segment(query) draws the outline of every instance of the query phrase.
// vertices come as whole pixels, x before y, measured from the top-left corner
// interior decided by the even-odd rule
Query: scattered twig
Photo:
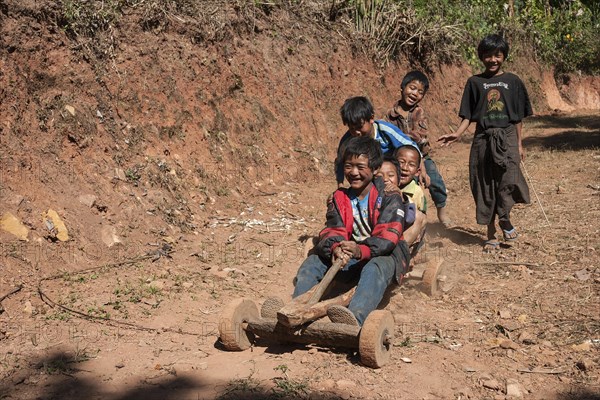
[[[525,262],[511,261],[476,261],[478,262],[473,262],[473,264],[478,264],[485,265],[483,264],[496,265],[521,265],[535,267],[542,267],[538,264]]]
[[[528,180],[532,190],[534,193],[539,205],[548,226],[550,223],[545,211],[539,198],[537,192],[534,187],[533,184],[532,180],[528,173],[524,163],[525,162],[521,161],[521,165],[526,176]]]
[[[565,372],[564,370],[548,369],[535,368],[533,369],[517,369],[517,372],[527,373],[546,374],[561,374]]]
[[[2,301],[11,295],[20,291],[23,287],[23,285],[19,285],[13,289],[8,293],[0,297],[0,314],[2,314],[5,310],[1,303],[2,303]]]
[[[18,285],[18,286],[12,289],[11,291],[4,295],[0,297],[0,302],[12,295],[20,291],[23,287],[23,285]]]
[[[273,196],[279,194],[276,192],[266,192],[260,189],[257,189],[257,190],[260,194],[257,196]]]
[[[109,318],[89,315],[57,303],[52,299],[38,287],[38,294],[43,302],[52,308],[59,308],[64,311],[92,322],[100,322],[108,325],[125,327],[130,329],[149,332],[164,332],[175,333],[184,335],[199,336],[207,336],[207,335],[184,331],[182,329],[164,328],[155,328],[147,327],[132,323],[116,320]]]

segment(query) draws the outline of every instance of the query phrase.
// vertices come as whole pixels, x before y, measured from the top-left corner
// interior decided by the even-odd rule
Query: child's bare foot
[[[450,218],[449,218],[447,214],[446,207],[438,207],[437,210],[437,215],[440,222],[441,223],[447,228],[451,226],[452,222]]]

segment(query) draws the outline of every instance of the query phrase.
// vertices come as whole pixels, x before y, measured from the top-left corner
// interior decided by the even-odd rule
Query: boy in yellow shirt
[[[385,157],[382,165],[377,175],[382,177],[386,185],[385,189],[386,193],[394,191],[401,192],[404,198],[415,205],[416,209],[416,213],[414,222],[405,228],[404,238],[411,248],[414,246],[418,248],[423,237],[426,225],[426,216],[427,206],[426,197],[423,190],[414,177],[420,172],[421,159],[421,155],[419,151],[415,146],[409,145],[404,145],[395,150],[393,157]]]

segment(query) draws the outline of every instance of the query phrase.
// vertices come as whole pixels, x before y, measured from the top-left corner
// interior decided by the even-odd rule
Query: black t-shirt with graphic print
[[[475,75],[469,78],[465,86],[459,112],[459,117],[476,122],[484,129],[491,128],[503,128],[519,122],[524,118],[533,114],[527,90],[518,76],[506,72],[488,79],[481,75]]]

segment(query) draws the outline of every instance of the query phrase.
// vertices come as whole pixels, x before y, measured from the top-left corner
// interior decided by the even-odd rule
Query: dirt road
[[[78,264],[83,271],[45,275],[49,267],[35,260],[60,263],[68,253],[35,254],[25,245],[12,241],[12,250],[5,246],[4,260],[14,267],[1,279],[3,293],[21,281],[25,288],[1,302],[6,310],[0,317],[1,398],[176,399],[220,398],[467,399],[598,399],[600,391],[600,114],[544,116],[529,119],[525,128],[526,165],[533,203],[515,208],[513,219],[521,237],[495,254],[482,254],[483,228],[474,224],[474,206],[469,192],[467,171],[468,139],[448,150],[439,150],[434,154],[450,189],[449,210],[456,227],[447,230],[436,224],[431,212],[425,256],[444,259],[448,281],[447,292],[430,299],[410,283],[399,288],[386,308],[395,315],[396,332],[391,362],[377,371],[362,366],[355,351],[257,341],[253,349],[238,353],[224,352],[218,340],[217,321],[221,309],[235,298],[248,297],[260,304],[266,297],[276,295],[288,300],[292,290],[292,278],[303,257],[302,239],[319,231],[323,223],[325,198],[335,185],[332,177],[323,173],[321,182],[303,184],[279,177],[247,189],[243,196],[230,195],[219,199],[214,212],[195,232],[173,236],[164,231],[157,242],[112,247],[111,262],[91,253]]]

